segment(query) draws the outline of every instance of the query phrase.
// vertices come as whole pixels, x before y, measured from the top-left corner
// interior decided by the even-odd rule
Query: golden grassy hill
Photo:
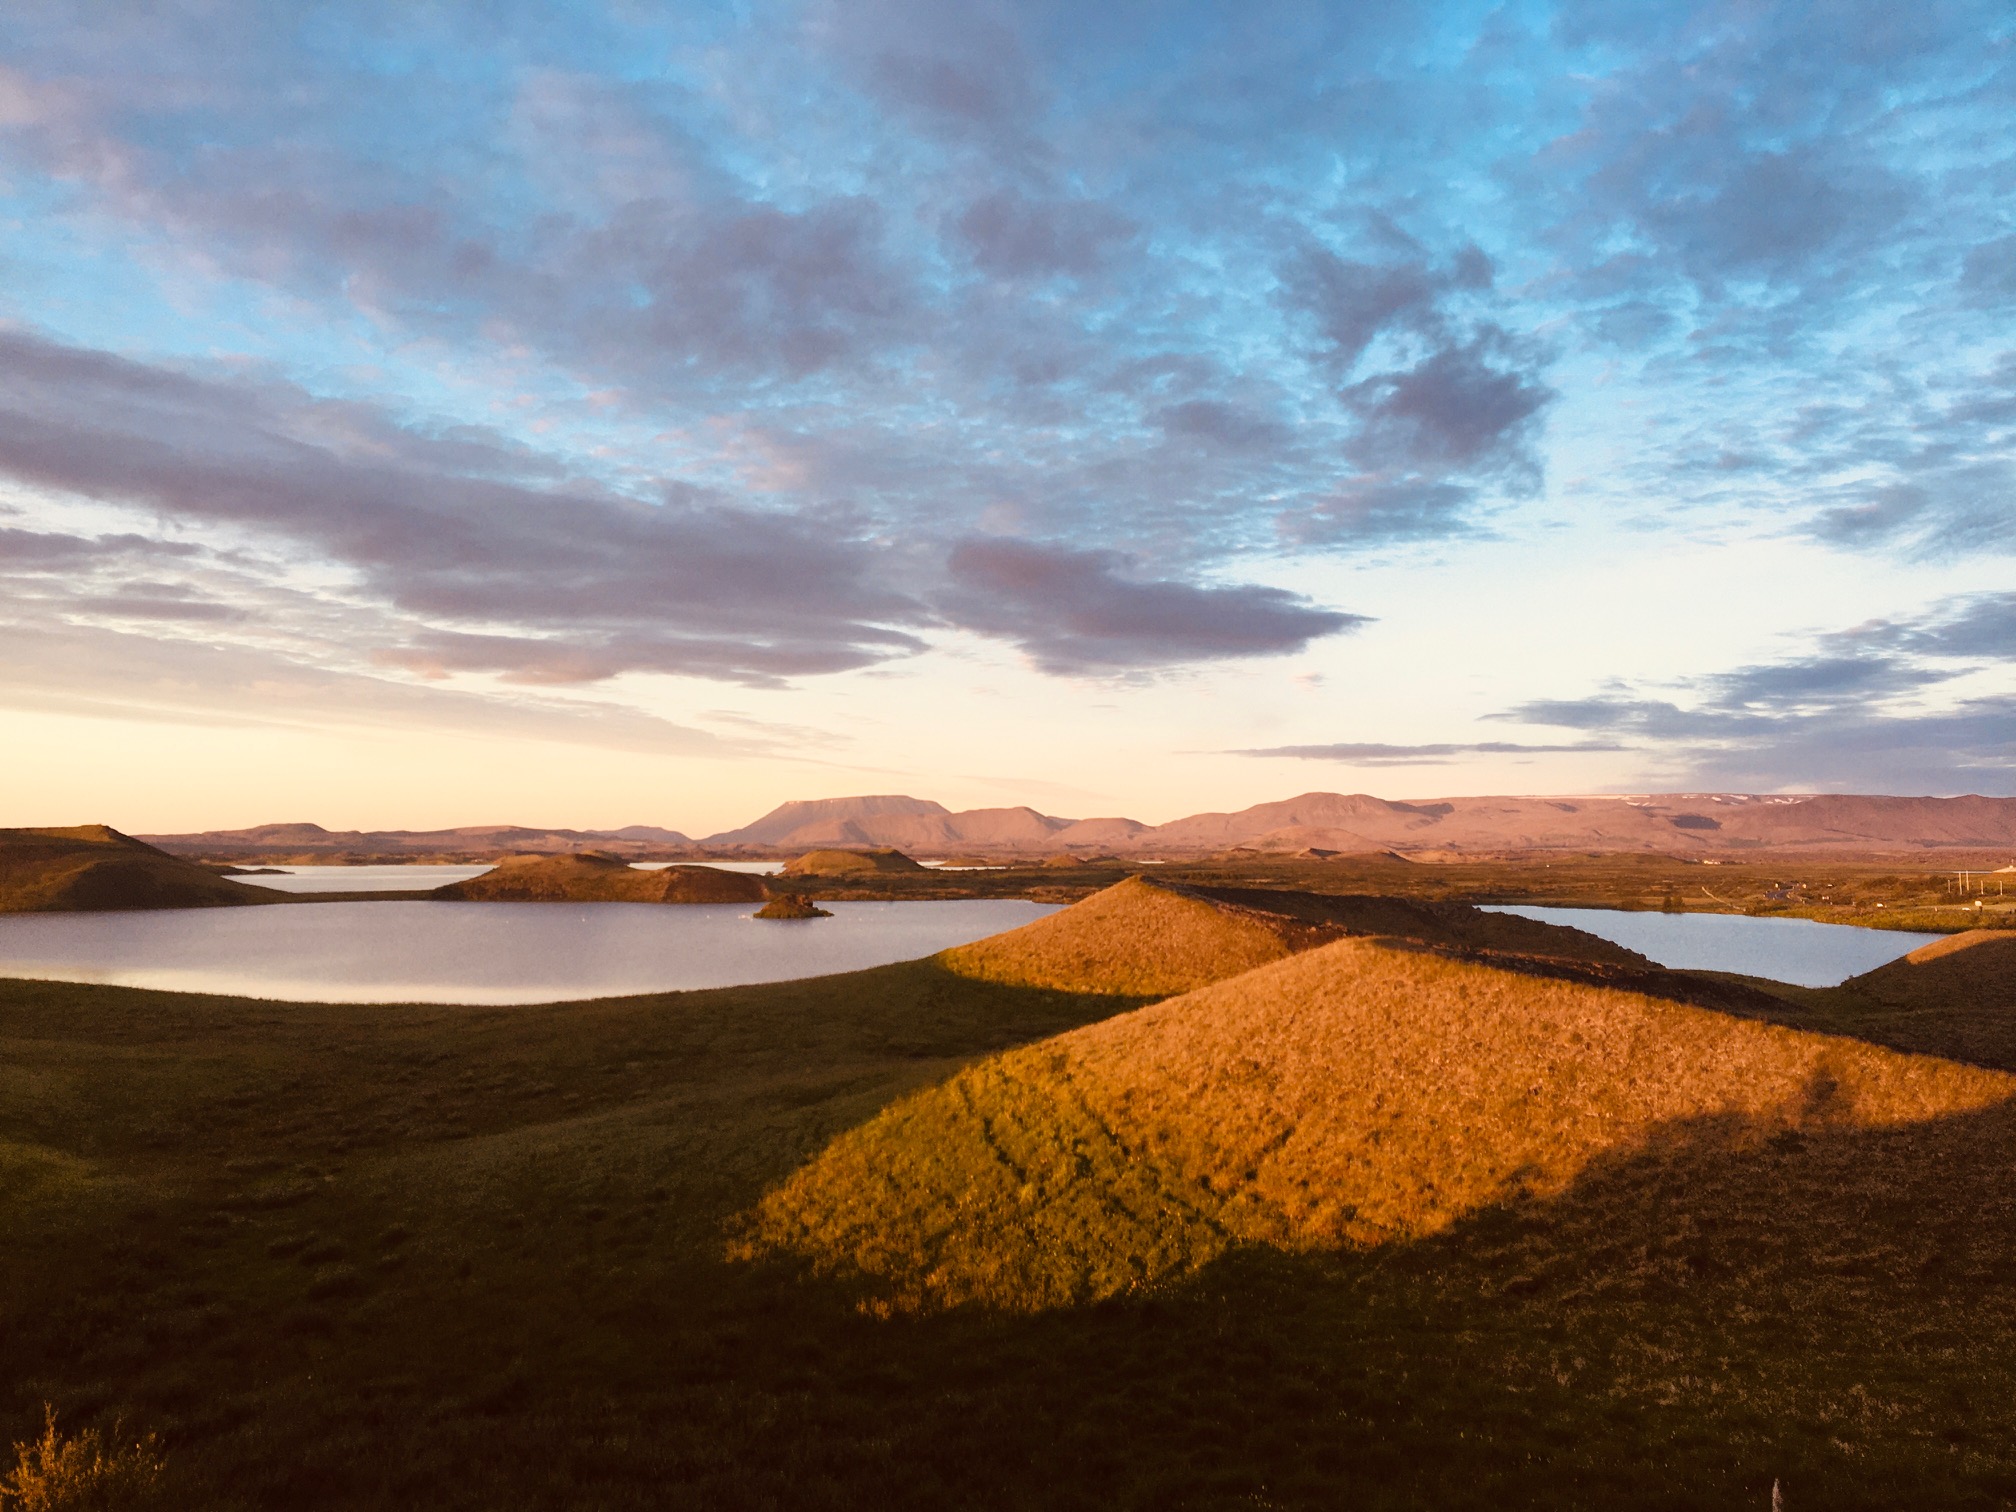
[[[1586,933],[1512,916],[1485,913],[1467,906],[1368,896],[1335,896],[1259,889],[1187,886],[1136,876],[1022,928],[944,952],[938,959],[955,973],[973,979],[1067,991],[1158,997],[1188,991],[1347,935],[1392,936],[1448,946],[1551,957],[1621,968],[1651,968],[1643,957]]]
[[[433,898],[456,901],[506,901],[637,902],[685,904],[762,902],[770,896],[767,887],[755,876],[687,864],[649,871],[634,868],[626,861],[596,853],[511,857],[483,875],[434,889]]]
[[[0,912],[97,911],[246,905],[279,900],[181,858],[177,858],[102,824],[61,828],[0,830]]]
[[[1884,1128],[1987,1107],[2016,1095],[2015,1076],[1742,1019],[1591,983],[1536,975],[1391,942],[1347,938],[1187,994],[984,1061],[844,1135],[760,1202],[737,1244],[738,1256],[790,1253],[831,1274],[865,1278],[884,1306],[915,1310],[969,1303],[1034,1311],[1123,1292],[1195,1269],[1235,1246],[1259,1244],[1294,1251],[1419,1239],[1511,1197],[1559,1194],[1594,1164],[1708,1123],[1754,1139],[1778,1130]]]
[[[920,872],[927,869],[900,850],[886,848],[864,850],[818,849],[805,853],[783,867],[784,875],[842,876],[898,872]]]

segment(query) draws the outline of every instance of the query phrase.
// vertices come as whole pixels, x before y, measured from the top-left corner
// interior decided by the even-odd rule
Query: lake
[[[381,865],[294,865],[278,870],[278,874],[232,877],[232,881],[291,893],[423,891],[475,877],[493,869],[490,864],[393,864]],[[677,864],[701,864],[720,870],[771,876],[781,870],[782,862],[709,862],[697,863],[654,862],[634,863],[640,870],[658,870]]]
[[[1809,920],[1698,913],[1639,912],[1586,908],[1491,906],[1488,910],[1577,928],[1635,951],[1666,967],[1740,973],[1808,987],[1833,986],[1946,936],[1830,924]]]
[[[248,908],[0,916],[0,975],[306,1001],[513,1004],[779,981],[842,972],[913,959],[1031,922],[1056,909],[1024,900],[994,900],[828,903],[834,917],[807,921],[755,921],[751,905],[465,903],[432,901],[341,902]]]

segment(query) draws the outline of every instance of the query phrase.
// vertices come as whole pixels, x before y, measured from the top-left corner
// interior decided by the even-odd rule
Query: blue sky
[[[1347,6],[1310,4],[254,5],[16,6],[0,17],[0,706],[28,769],[9,789],[23,823],[92,814],[140,827],[322,817],[325,822],[734,822],[778,798],[878,789],[1157,819],[1314,788],[1429,793],[1697,788],[2016,792],[2016,18],[2001,4]]]

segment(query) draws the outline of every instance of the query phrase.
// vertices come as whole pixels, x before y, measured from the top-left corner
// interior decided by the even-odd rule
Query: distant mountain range
[[[1154,827],[1125,817],[1067,819],[1022,806],[953,811],[936,802],[896,794],[787,802],[749,825],[695,840],[676,830],[638,825],[610,831],[481,826],[429,831],[329,831],[312,824],[273,824],[243,830],[143,837],[170,853],[216,860],[354,858],[482,860],[505,854],[598,850],[638,860],[700,854],[790,855],[813,847],[890,846],[925,856],[963,854],[998,857],[1063,853],[1185,857],[1243,849],[1269,853],[1394,853],[1421,860],[1536,851],[1638,852],[1709,856],[1758,850],[1874,854],[1934,851],[2016,851],[2016,799],[1811,795],[1687,794],[1579,797],[1472,797],[1400,803],[1361,794],[1312,793],[1231,813],[1203,813]]]

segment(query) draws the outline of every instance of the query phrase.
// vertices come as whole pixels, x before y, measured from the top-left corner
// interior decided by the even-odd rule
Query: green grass
[[[0,1445],[39,1434],[46,1401],[67,1426],[159,1434],[171,1504],[208,1508],[758,1508],[1763,1507],[1778,1476],[1792,1508],[2001,1507],[2016,1499],[2016,1447],[2006,1406],[2016,1388],[2016,1128],[2003,1110],[1896,1130],[1844,1131],[1744,1149],[1711,1124],[1678,1132],[1666,1149],[1597,1166],[1556,1199],[1486,1209],[1433,1239],[1383,1249],[1293,1255],[1236,1249],[1185,1281],[1141,1296],[1022,1318],[975,1310],[884,1321],[860,1310],[851,1291],[781,1263],[732,1264],[725,1243],[736,1216],[840,1133],[977,1058],[1128,1008],[1130,1002],[1001,987],[916,964],[805,983],[534,1008],[319,1007],[21,982],[0,991]]]

